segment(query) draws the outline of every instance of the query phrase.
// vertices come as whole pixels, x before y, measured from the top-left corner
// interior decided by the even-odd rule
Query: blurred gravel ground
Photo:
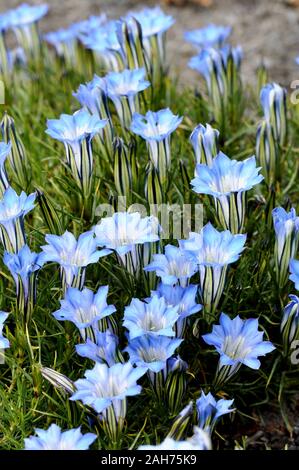
[[[163,4],[163,8],[175,17],[176,23],[169,33],[168,50],[168,56],[173,72],[179,72],[181,83],[195,85],[197,77],[196,73],[188,69],[187,64],[188,59],[194,52],[193,48],[183,40],[183,31],[200,27],[210,22],[220,23],[232,25],[234,31],[232,39],[233,43],[242,45],[245,53],[243,69],[244,80],[253,84],[255,69],[263,59],[270,71],[270,79],[277,81],[287,86],[294,80],[299,78],[299,67],[294,64],[294,59],[299,53],[299,8],[294,8],[287,6],[285,0],[214,0],[212,7],[206,8],[190,4],[183,7],[167,7]],[[46,31],[66,26],[72,22],[100,12],[106,12],[110,18],[117,18],[130,9],[155,5],[160,1],[116,0],[45,0],[50,6],[50,12],[41,24],[42,31]],[[0,12],[16,6],[22,2],[18,0],[0,0]],[[32,4],[43,3],[43,0],[26,0]]]

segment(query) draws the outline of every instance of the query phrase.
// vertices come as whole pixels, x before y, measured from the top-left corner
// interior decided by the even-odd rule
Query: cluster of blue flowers
[[[188,238],[164,245],[161,236],[162,230],[158,216],[142,216],[138,211],[118,211],[101,218],[98,224],[80,234],[68,231],[46,234],[40,253],[32,252],[28,245],[25,218],[34,208],[37,194],[18,193],[10,186],[8,164],[22,178],[26,157],[21,145],[13,146],[10,137],[0,144],[0,240],[4,249],[3,261],[15,283],[18,313],[22,316],[25,329],[30,323],[36,301],[38,272],[42,269],[50,269],[49,262],[59,266],[61,289],[60,308],[52,313],[55,320],[72,322],[77,329],[78,343],[75,348],[77,355],[93,363],[75,383],[55,370],[43,368],[43,376],[56,387],[63,388],[71,401],[81,401],[87,412],[93,411],[110,445],[117,447],[126,426],[128,399],[141,393],[142,387],[177,417],[166,439],[158,446],[141,446],[140,449],[210,449],[213,430],[221,416],[234,412],[232,399],[216,399],[210,390],[215,393],[237,374],[242,365],[255,370],[261,366],[259,358],[276,349],[259,328],[258,319],[226,315],[220,308],[232,264],[237,262],[245,248],[248,205],[246,199],[249,192],[264,180],[269,187],[278,177],[279,154],[286,141],[285,90],[275,83],[266,85],[260,92],[264,118],[258,129],[256,149],[259,168],[254,155],[241,161],[232,159],[219,150],[219,139],[226,134],[226,119],[235,124],[239,115],[241,49],[227,43],[231,27],[210,25],[205,28],[186,33],[186,39],[196,47],[198,55],[190,60],[190,66],[202,75],[206,83],[211,115],[216,127],[200,124],[191,132],[190,141],[195,154],[194,177],[189,184],[195,194],[204,195],[214,208],[219,231],[209,221],[199,232],[190,232]],[[74,95],[82,107],[71,115],[65,114],[47,121],[47,135],[64,144],[66,167],[78,190],[82,207],[88,213],[95,188],[95,147],[110,165],[118,194],[131,199],[136,178],[134,156],[129,150],[133,134],[139,146],[145,141],[147,160],[145,194],[149,203],[160,195],[162,202],[167,192],[173,167],[171,139],[184,119],[169,109],[148,110],[149,96],[154,96],[165,73],[165,34],[175,21],[157,7],[134,12],[117,21],[108,20],[105,15],[90,17],[63,30],[47,33],[42,39],[51,46],[66,68],[77,68],[81,48],[92,53],[102,76],[95,75],[91,81],[80,85]],[[43,44],[38,29],[38,20],[47,13],[47,6],[31,7],[25,4],[0,16],[0,70],[4,77],[11,75],[11,59],[6,44],[6,31],[13,29],[28,61],[37,61]],[[188,382],[188,366],[184,357],[184,348],[193,326],[194,334],[199,321],[212,331],[201,336],[203,341],[214,348],[219,356],[213,384],[182,410]],[[294,258],[297,252],[299,223],[295,211],[276,207],[272,213],[276,240],[274,260],[278,289],[285,288],[289,275],[299,290],[299,261]],[[124,274],[125,289],[131,279],[140,282],[146,295],[130,299],[124,307],[122,322],[115,306],[109,302],[109,285],[98,285],[95,291],[86,286],[88,267],[103,259]],[[24,440],[27,450],[68,449],[87,450],[98,437],[92,433],[82,434],[80,428],[62,431],[55,423],[46,430],[36,429],[36,435]],[[286,355],[293,340],[299,338],[299,298],[293,295],[284,312],[281,328]],[[7,313],[0,312],[0,349],[9,348],[9,340],[2,335]],[[184,441],[179,434],[189,421],[195,426],[193,436]],[[14,131],[13,122],[6,116],[0,126],[11,136]]]

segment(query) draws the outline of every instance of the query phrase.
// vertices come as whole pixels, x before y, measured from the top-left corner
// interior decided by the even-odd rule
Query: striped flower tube
[[[11,143],[7,144],[3,142],[0,142],[0,193],[3,195],[6,189],[8,189],[9,185],[8,178],[5,166],[6,160],[11,151]]]
[[[261,172],[263,175],[268,186],[276,182],[276,181],[279,176],[279,168],[280,166],[279,153],[273,127],[264,119],[259,125],[257,130],[256,139],[256,155],[258,163],[261,168]]]
[[[274,136],[277,143],[281,147],[285,146],[287,135],[287,121],[286,98],[286,89],[282,87],[276,83],[269,83],[262,88],[260,94],[260,99],[264,114],[267,123],[271,125],[274,131]]]
[[[196,159],[196,164],[202,163],[211,166],[213,162],[213,159],[217,156],[218,152],[217,147],[219,134],[218,130],[214,129],[207,123],[205,127],[200,123],[192,132],[190,136],[190,140],[193,147]]]
[[[245,218],[246,204],[246,192],[252,188],[263,180],[263,176],[258,173],[260,169],[256,165],[256,160],[254,156],[243,161],[232,160],[220,151],[210,167],[199,163],[196,168],[196,176],[191,182],[194,191],[199,194],[206,194],[213,197],[218,218],[223,228],[229,230],[235,234],[243,231]]]
[[[9,163],[12,170],[13,177],[21,188],[28,188],[30,181],[30,169],[24,145],[17,131],[15,126],[14,119],[5,112],[2,120],[0,124],[1,131],[3,139],[6,143],[10,143],[11,148],[10,152],[8,156]]]
[[[3,197],[0,201],[0,228],[1,240],[5,250],[11,253],[17,253],[26,243],[26,238],[24,224],[24,216],[33,209],[36,193],[33,193],[28,196],[22,191],[19,196],[10,186],[4,192]]]
[[[284,309],[283,311],[283,315],[280,327],[282,338],[284,354],[285,356],[289,355],[291,349],[295,349],[292,346],[294,341],[299,341],[299,298],[295,295],[290,295],[289,297],[290,301]],[[298,345],[295,343],[296,347]]]
[[[125,196],[128,205],[131,199],[132,185],[132,171],[129,152],[131,151],[121,138],[116,138],[114,142],[114,177],[115,187],[117,192],[119,196]]]
[[[10,77],[10,73],[9,54],[6,45],[5,37],[7,29],[9,28],[9,16],[8,12],[0,14],[0,76],[2,76],[7,83]]]
[[[100,133],[108,121],[99,119],[96,115],[92,115],[87,111],[82,109],[77,111],[72,115],[62,114],[59,119],[50,119],[46,122],[48,127],[46,131],[51,137],[64,143],[66,155],[67,163],[71,171],[72,175],[82,192],[83,197],[87,199],[90,194],[92,185],[93,165],[93,159],[91,142],[96,133]]]
[[[44,262],[42,254],[31,252],[28,246],[24,245],[16,254],[5,252],[4,254],[3,261],[9,270],[14,279],[16,287],[18,312],[23,316],[24,324],[28,326],[29,322],[30,322],[36,298],[36,289],[37,275],[39,270],[43,265]]]
[[[222,295],[224,289],[228,265],[238,260],[240,254],[243,250],[246,239],[246,235],[236,234],[235,235],[228,231],[219,232],[209,223],[203,227],[200,233],[190,232],[189,239],[180,241],[180,247],[187,253],[189,253],[191,260],[197,264],[200,280],[200,290],[206,316],[208,321],[212,320]]]
[[[147,63],[143,42],[142,29],[140,24],[135,18],[131,17],[119,20],[116,24],[116,32],[119,45],[120,44],[123,57],[124,63],[128,69],[145,68],[148,76]]]
[[[282,207],[278,207],[272,210],[273,223],[276,237],[274,253],[276,277],[277,283],[280,289],[284,288],[288,280],[289,272],[289,264],[291,259],[295,257],[298,248],[299,232],[299,217],[296,216],[296,212],[293,207],[288,213]]]

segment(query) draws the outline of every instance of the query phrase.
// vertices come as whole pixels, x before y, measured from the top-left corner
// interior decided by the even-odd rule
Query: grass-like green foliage
[[[39,274],[37,300],[31,322],[26,332],[16,306],[15,287],[7,270],[1,262],[0,291],[1,310],[11,312],[4,331],[12,346],[5,353],[6,363],[0,367],[0,449],[23,449],[23,439],[33,433],[35,427],[46,428],[54,421],[64,429],[82,426],[83,431],[94,430],[94,422],[78,403],[70,402],[64,394],[58,391],[41,376],[40,365],[50,367],[75,380],[83,376],[85,370],[92,367],[92,363],[76,355],[75,346],[79,341],[79,333],[72,324],[55,320],[51,313],[58,308],[62,293],[58,265],[46,265]],[[257,317],[268,338],[277,345],[277,350],[262,360],[262,366],[258,372],[242,367],[238,375],[223,391],[222,395],[235,400],[237,412],[233,418],[235,422],[249,424],[254,408],[263,411],[260,405],[270,403],[284,412],[286,399],[299,386],[297,367],[282,359],[279,328],[283,307],[286,303],[288,294],[295,291],[290,282],[282,293],[278,291],[273,270],[274,233],[271,218],[271,210],[276,205],[297,206],[298,196],[297,155],[299,150],[298,109],[290,104],[288,146],[283,149],[280,179],[271,191],[264,184],[249,193],[246,227],[248,237],[246,248],[239,261],[231,266],[220,310],[234,316],[238,314],[243,318]],[[45,132],[47,118],[57,118],[62,113],[71,113],[80,107],[72,95],[79,85],[91,79],[94,71],[100,75],[102,71],[87,61],[84,74],[65,70],[62,64],[52,58],[48,65],[16,71],[12,82],[6,85],[6,104],[0,107],[12,116],[25,147],[30,165],[31,177],[27,188],[18,188],[16,175],[10,173],[11,183],[15,189],[29,192],[38,189],[44,193],[55,209],[62,230],[68,229],[78,236],[97,222],[93,209],[100,203],[107,202],[116,194],[113,173],[113,155],[109,164],[94,147],[95,174],[92,209],[84,211],[75,185],[66,165],[63,145],[51,139]],[[165,78],[163,85],[144,105],[143,110],[156,110],[169,106],[174,113],[185,116],[183,123],[172,137],[172,164],[169,188],[165,199],[170,203],[194,203],[202,201],[205,207],[205,222],[210,220],[216,225],[214,210],[208,198],[199,198],[181,176],[179,161],[183,161],[191,180],[194,169],[194,156],[188,137],[196,124],[210,122],[209,107],[204,85],[194,72],[194,83],[197,90],[181,88],[173,79]],[[166,436],[174,419],[163,406],[157,404],[145,377],[141,382],[143,390],[140,396],[129,399],[126,430],[121,447],[128,448],[147,442],[155,443]],[[199,312],[192,321],[198,320],[194,329],[190,326],[180,354],[189,364],[188,385],[182,408],[190,399],[198,397],[200,389],[207,389],[212,381],[219,356],[208,348],[200,337],[211,329],[202,319]],[[134,297],[142,298],[149,294],[141,283],[137,283],[120,268],[110,256],[87,268],[86,286],[95,290],[101,285],[109,285],[109,302],[117,306],[117,319],[121,322],[124,307]],[[261,115],[258,97],[258,83],[253,83],[243,89],[244,115],[234,128],[229,127],[226,136],[221,136],[220,149],[230,156],[239,160],[254,154],[256,125]],[[36,209],[26,217],[26,231],[30,248],[37,252],[50,230],[37,203]],[[144,193],[145,172],[148,156],[144,141],[137,139],[138,185],[133,189],[132,202],[147,204]],[[104,435],[99,431],[98,445],[108,448]],[[117,116],[113,115],[117,132],[122,135]],[[214,448],[221,446],[222,438],[214,438]],[[121,328],[121,347],[125,347],[126,341]]]

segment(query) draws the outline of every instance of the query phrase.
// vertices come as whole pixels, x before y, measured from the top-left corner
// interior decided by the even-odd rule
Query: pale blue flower
[[[88,109],[92,115],[98,115],[100,119],[106,119],[108,114],[106,109],[103,117],[103,112],[102,105],[103,97],[107,95],[107,87],[105,79],[96,75],[95,75],[92,81],[85,84],[81,84],[76,92],[73,93],[73,96],[78,100],[82,107],[84,107]]]
[[[80,427],[66,431],[62,431],[56,424],[52,424],[47,430],[39,429],[35,429],[36,436],[31,436],[25,439],[25,450],[36,451],[61,450],[88,450],[90,446],[97,438],[97,434],[90,433],[82,434]]]
[[[14,9],[9,11],[9,24],[13,27],[17,27],[29,25],[38,21],[47,14],[48,10],[48,4],[43,4],[34,6],[24,3]]]
[[[222,45],[230,35],[232,30],[231,26],[226,26],[210,24],[202,28],[186,32],[184,35],[185,40],[191,43],[195,46],[199,48],[199,49],[212,46],[217,46],[221,47]]]
[[[174,306],[173,307],[167,306],[165,299],[154,295],[153,297],[146,302],[133,298],[129,306],[125,307],[123,326],[129,330],[129,336],[130,340],[146,334],[174,337],[175,333],[173,327],[178,318],[178,307]]]
[[[128,397],[140,394],[141,390],[141,386],[137,384],[137,380],[141,378],[148,370],[144,367],[138,367],[134,368],[130,362],[124,364],[120,363],[115,364],[109,367],[105,364],[95,364],[94,368],[85,372],[84,377],[86,377],[75,382],[76,391],[69,400],[81,400],[84,404],[92,407],[97,413],[101,413],[105,416],[105,411],[112,405],[116,414],[116,419],[125,417],[119,414],[120,411],[119,404]]]
[[[213,128],[207,123],[205,127],[200,123],[192,132],[190,136],[190,140],[193,147],[196,159],[196,163],[198,164],[202,163],[211,166],[213,162],[213,160],[216,156],[218,152],[217,149],[217,144],[219,135],[219,131]],[[198,176],[197,169],[195,175]]]
[[[294,282],[296,290],[299,290],[299,260],[293,259],[290,262],[289,266],[290,272],[291,273],[289,277],[290,280]]]
[[[137,450],[148,451],[148,450],[152,451],[161,450],[165,451],[172,450],[180,450],[196,451],[211,450],[212,447],[211,440],[209,433],[198,427],[194,425],[193,432],[193,436],[184,440],[177,441],[172,438],[168,437],[162,442],[156,445],[143,445],[139,446]]]
[[[7,338],[4,338],[3,333],[3,331],[4,323],[7,318],[9,314],[5,312],[1,311],[0,312],[0,349],[5,349],[9,348],[10,344]]]
[[[147,367],[152,373],[157,373],[161,371],[166,367],[167,361],[174,353],[183,340],[171,338],[164,336],[144,335],[131,340],[125,350],[130,355],[130,362],[140,367]]]
[[[259,369],[261,364],[258,358],[272,352],[275,348],[270,341],[263,341],[264,332],[258,330],[258,319],[249,319],[243,320],[238,316],[231,320],[228,315],[222,313],[220,317],[220,325],[213,325],[212,333],[203,335],[203,338],[206,343],[215,347],[220,356],[220,366],[231,366],[235,367],[241,364],[243,364],[253,369]]]
[[[212,77],[214,73],[220,92],[223,93],[225,84],[225,72],[224,65],[222,57],[220,50],[211,47],[202,49],[198,55],[191,58],[188,64],[191,69],[195,70],[201,74],[205,80],[207,85],[208,90],[211,95],[212,92]]]
[[[234,233],[241,233],[244,223],[246,206],[245,195],[244,193],[260,183],[264,178],[259,172],[260,168],[256,166],[256,160],[254,156],[250,157],[243,161],[232,160],[220,151],[210,166],[202,164],[198,164],[196,168],[196,176],[191,182],[194,191],[199,194],[206,194],[214,197],[217,214],[223,227],[230,230]]]
[[[159,227],[157,218],[151,216],[142,218],[140,212],[115,212],[112,216],[101,219],[100,223],[94,227],[96,238],[96,242],[99,246],[103,246],[106,248],[115,250],[120,255],[125,254],[132,250],[133,246],[137,244],[141,244],[158,241],[159,239],[158,231]]]
[[[289,351],[292,346],[293,341],[299,340],[299,297],[295,295],[290,295],[289,297],[290,301],[284,309],[280,329],[282,336],[285,355],[287,355]]]
[[[200,428],[206,430],[207,432],[211,432],[215,426],[220,417],[231,412],[235,411],[235,409],[230,408],[235,400],[220,399],[217,401],[211,393],[206,394],[202,391],[200,397],[196,401],[197,414]]]
[[[88,358],[96,362],[105,363],[109,366],[111,366],[118,361],[116,361],[117,353],[118,339],[110,330],[104,331],[106,332],[96,331],[96,343],[87,338],[86,343],[76,345],[76,351],[79,356]]]
[[[260,95],[260,99],[266,121],[273,127],[276,140],[282,147],[285,143],[287,130],[286,101],[286,89],[282,87],[276,83],[267,83],[261,90]]]
[[[36,193],[33,193],[28,196],[23,190],[19,196],[10,186],[4,193],[3,197],[0,201],[0,216],[1,234],[2,242],[6,250],[15,253],[20,250],[25,243],[24,216],[34,208],[34,202],[36,197]]]
[[[128,17],[133,17],[140,23],[143,37],[147,38],[154,35],[161,35],[173,25],[175,21],[173,17],[164,13],[159,6],[152,8],[145,8],[140,11],[132,12],[128,13]]]
[[[143,269],[148,272],[155,271],[157,276],[159,276],[164,284],[171,285],[179,283],[182,287],[186,287],[188,284],[190,279],[197,271],[197,264],[191,259],[189,254],[182,249],[169,244],[165,246],[165,254],[153,254],[153,261]]]
[[[138,111],[140,106],[138,94],[150,86],[150,82],[145,79],[145,68],[132,69],[134,70],[125,69],[119,72],[109,72],[104,78],[106,86],[106,92],[108,96],[113,102],[122,126],[129,128],[131,123],[133,114]]]
[[[283,289],[288,279],[288,270],[290,261],[295,255],[297,250],[299,237],[299,217],[296,216],[296,210],[293,208],[287,213],[283,207],[278,207],[272,210],[273,223],[276,236],[275,253],[275,258],[276,276],[279,287]]]
[[[201,294],[204,305],[207,310],[215,310],[219,302],[224,289],[227,269],[228,265],[238,260],[240,254],[243,250],[246,239],[246,235],[238,234],[234,235],[229,231],[218,232],[211,223],[207,223],[199,233],[191,232],[188,240],[180,240],[180,247],[190,253],[191,258],[197,263],[199,271]]]
[[[88,231],[81,234],[77,241],[72,233],[67,231],[62,235],[46,235],[45,239],[48,244],[41,247],[41,248],[45,254],[45,262],[56,262],[61,266],[64,277],[63,281],[66,287],[71,287],[74,283],[78,286],[83,286],[84,280],[85,268],[90,264],[98,262],[99,258],[110,253],[110,250],[97,250],[97,245],[93,231]]]
[[[85,330],[91,326],[95,332],[99,330],[99,322],[115,312],[116,308],[112,305],[107,305],[108,286],[101,286],[96,293],[87,288],[80,290],[76,288],[69,287],[66,292],[64,299],[60,301],[60,309],[53,313],[53,316],[58,320],[67,320],[73,322],[80,331],[81,335],[85,339],[87,335]]]
[[[186,325],[186,321],[188,317],[202,310],[202,305],[196,302],[196,298],[198,290],[198,285],[189,285],[184,288],[179,285],[168,285],[161,283],[158,286],[156,291],[152,291],[151,294],[152,296],[157,295],[164,298],[167,305],[172,306],[178,307],[178,311],[179,317],[175,325],[176,335],[178,337],[183,337],[184,335]]]
[[[75,29],[71,27],[64,29],[60,29],[46,33],[43,37],[44,40],[55,48],[55,50],[58,56],[65,58],[67,63],[71,64],[76,62],[76,53],[77,37]]]

